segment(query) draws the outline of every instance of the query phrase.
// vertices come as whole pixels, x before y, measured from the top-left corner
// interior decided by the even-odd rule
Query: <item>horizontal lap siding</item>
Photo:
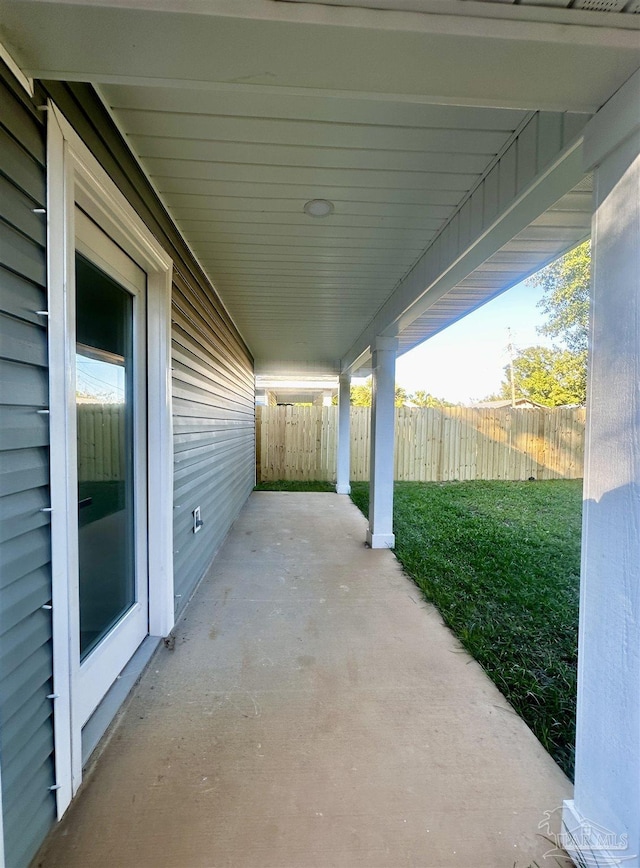
[[[41,511],[50,504],[47,416],[36,412],[48,406],[48,387],[46,319],[34,312],[46,309],[46,215],[34,213],[33,209],[46,207],[45,140],[42,119],[11,82],[10,76],[4,69],[0,73],[0,517],[0,733],[5,852],[7,868],[21,868],[29,863],[55,817],[53,750],[52,685],[51,611],[41,608],[51,601],[50,537],[49,514]]]
[[[3,514],[0,541],[0,714],[5,851],[8,868],[25,868],[38,848],[55,819],[52,707],[47,695],[52,692],[51,612],[41,608],[51,600],[49,514],[40,510],[49,505],[48,418],[36,410],[48,407],[46,320],[34,312],[46,309],[46,216],[32,210],[46,205],[45,139],[41,116],[21,97],[5,69],[0,75],[0,316],[0,502]],[[218,299],[92,88],[83,84],[43,83],[38,105],[51,96],[174,261],[173,312],[173,402],[175,451],[174,508],[176,610],[183,608],[253,487],[255,466],[253,360]],[[195,536],[192,531],[191,509],[200,504],[205,527]]]
[[[172,341],[174,435],[174,559],[177,611],[181,610],[206,569],[253,486],[255,466],[254,451],[254,385],[252,364],[243,346],[228,329],[211,299],[203,290],[176,274],[173,291]],[[193,508],[201,507],[202,530],[193,534]]]

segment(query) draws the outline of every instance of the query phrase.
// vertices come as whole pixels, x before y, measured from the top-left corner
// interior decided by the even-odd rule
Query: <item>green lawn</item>
[[[278,481],[258,483],[253,490],[260,491],[278,491],[301,492],[335,492],[335,484],[330,482],[320,481],[301,481],[279,480]]]
[[[575,731],[576,670],[582,482],[561,480],[530,482],[396,483],[394,512],[395,554],[414,581],[441,612],[446,623],[485,670],[566,773],[572,777]],[[366,516],[368,505],[368,483],[353,483],[351,498]]]

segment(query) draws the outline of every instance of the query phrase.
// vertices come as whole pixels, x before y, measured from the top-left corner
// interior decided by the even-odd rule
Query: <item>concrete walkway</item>
[[[463,652],[438,615],[401,571],[391,552],[364,549],[365,521],[348,498],[330,494],[253,493],[177,630],[176,651],[162,650],[152,662],[91,775],[39,861],[44,868],[247,868],[402,868],[519,868],[556,866],[537,828],[545,811],[554,811],[571,792],[569,782],[477,665]]]

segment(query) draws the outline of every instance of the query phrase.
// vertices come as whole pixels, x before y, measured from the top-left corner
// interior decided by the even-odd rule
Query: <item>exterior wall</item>
[[[204,573],[253,486],[255,473],[254,435],[255,429],[254,383],[253,370],[239,339],[225,324],[210,297],[202,287],[177,275],[174,279],[172,341],[175,472],[174,477],[174,576],[177,612],[183,608],[197,583]],[[201,507],[202,530],[194,535],[192,510]]]
[[[183,609],[253,487],[255,475],[255,408],[253,359],[226,312],[93,89],[89,85],[54,82],[45,83],[46,90],[174,261],[173,309],[172,316],[174,445],[174,573],[177,614]],[[203,529],[194,535],[192,510],[200,505]]]
[[[27,865],[55,817],[53,750],[52,680],[51,611],[41,608],[51,602],[49,514],[41,511],[50,505],[47,415],[37,412],[48,407],[47,341],[46,318],[34,312],[46,309],[46,214],[33,214],[33,209],[46,207],[45,142],[44,117],[0,62],[0,405],[0,512],[2,519],[0,542],[0,734],[5,856],[9,868]]]
[[[5,69],[0,76],[0,400],[3,405],[0,432],[0,494],[3,520],[0,541],[0,700],[2,800],[6,865],[21,868],[29,863],[55,819],[52,699],[51,611],[51,586],[49,513],[40,511],[50,505],[47,415],[37,413],[48,404],[46,318],[34,313],[46,309],[46,214],[34,214],[32,208],[46,208],[45,113],[36,109],[51,96],[174,261],[172,332],[173,342],[173,402],[175,451],[174,504],[165,504],[174,514],[176,611],[182,611],[253,486],[255,469],[253,361],[239,334],[93,90],[89,86],[39,83],[37,99],[31,102]],[[205,527],[194,535],[191,510],[200,505]]]

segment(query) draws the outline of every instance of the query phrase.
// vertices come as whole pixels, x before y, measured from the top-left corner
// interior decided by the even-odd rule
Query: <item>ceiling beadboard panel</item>
[[[282,373],[291,368],[335,372],[342,353],[428,246],[529,116],[525,111],[411,104],[386,100],[295,96],[215,91],[104,85],[102,92],[117,121],[250,346],[259,372]],[[312,218],[304,212],[305,202],[317,198],[330,200],[334,211],[325,218]]]
[[[253,352],[258,373],[270,375],[336,373],[343,353],[385,302],[518,135],[526,152],[532,113],[505,109],[410,104],[388,100],[283,95],[242,92],[106,85],[100,89],[113,114]],[[403,353],[510,286],[588,234],[591,211],[590,181],[586,181],[410,325],[399,339]],[[539,118],[535,151],[557,148],[560,129],[571,129],[572,117],[547,112]],[[328,199],[334,207],[325,218],[311,218],[303,209],[310,199]],[[518,166],[532,154],[522,152]],[[585,120],[575,116],[577,131]]]

